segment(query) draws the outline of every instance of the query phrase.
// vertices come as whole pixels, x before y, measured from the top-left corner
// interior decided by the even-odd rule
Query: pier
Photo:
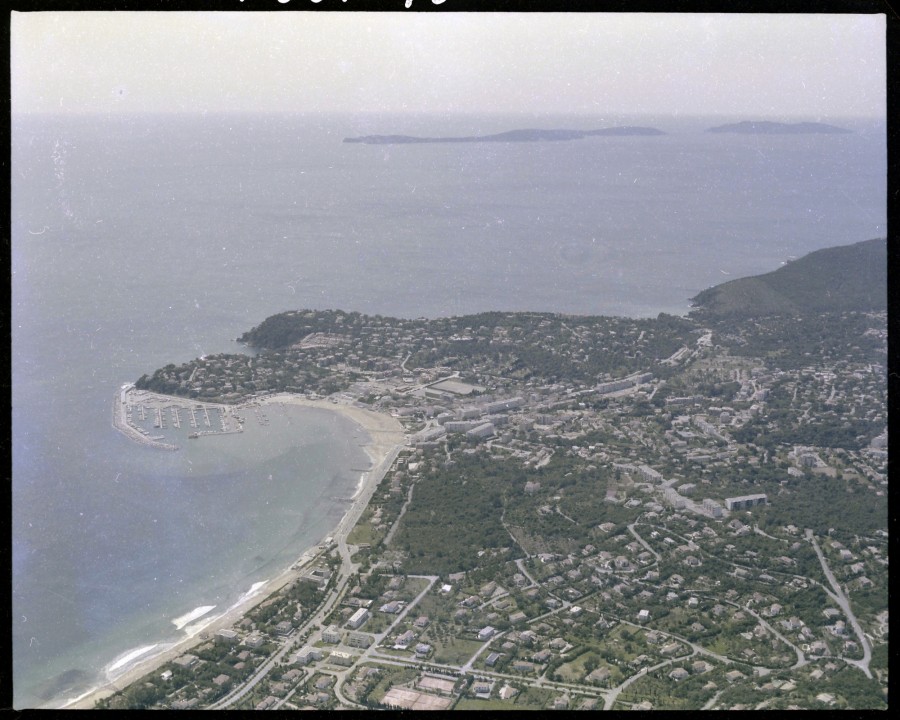
[[[124,398],[128,390],[121,393],[117,393],[113,403],[112,414],[112,426],[130,439],[149,447],[174,451],[179,449],[177,445],[161,442],[165,437],[157,436],[150,437],[146,430],[136,427],[129,422],[127,415],[128,405]],[[145,418],[143,405],[140,412]]]
[[[178,398],[137,390],[132,386],[125,386],[120,390],[114,410],[113,426],[128,437],[144,445],[163,449],[176,450],[178,446],[167,442],[160,430],[165,430],[170,419],[175,429],[182,430],[182,411],[189,413],[190,431],[187,438],[194,439],[204,436],[243,433],[242,420],[233,408],[213,403],[209,404],[199,402],[179,404]],[[152,422],[153,429],[143,426],[140,421]],[[268,420],[263,413],[260,422],[266,424]],[[206,429],[200,430],[201,416]]]

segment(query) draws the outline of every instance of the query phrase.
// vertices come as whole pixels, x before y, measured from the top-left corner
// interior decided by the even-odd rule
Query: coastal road
[[[367,472],[367,476],[359,496],[342,519],[335,533],[335,538],[340,547],[365,510],[376,488],[395,461],[403,445],[396,445],[383,460]]]
[[[400,522],[412,500],[414,490],[416,483],[415,481],[411,481],[406,500],[400,510],[398,515],[384,539],[383,544],[386,547],[390,546],[394,535],[399,527]]]
[[[259,669],[248,681],[211,706],[210,709],[224,709],[243,699],[287,655],[293,650],[307,629],[323,621],[344,595],[348,582],[358,568],[350,559],[351,552],[346,540],[348,534],[358,521],[368,504],[375,489],[395,460],[403,446],[397,444],[382,461],[369,472],[359,496],[340,522],[334,536],[341,561],[336,577],[336,584],[317,612],[267,661]],[[428,586],[415,600],[416,603],[433,584],[438,576],[434,576]],[[311,635],[308,642],[313,643],[321,632]],[[409,608],[406,609],[397,620],[404,616]]]
[[[363,499],[367,503],[377,483],[366,483],[365,493],[368,489],[368,497],[361,498],[345,516],[337,530],[337,543],[341,558],[341,565],[336,574],[336,584],[317,612],[290,638],[283,645],[273,656],[269,658],[249,680],[210,707],[210,709],[224,709],[238,702],[250,692],[258,683],[262,681],[275,666],[296,647],[308,628],[323,621],[343,596],[349,579],[353,576],[354,565],[350,562],[350,551],[346,543],[346,536],[349,528],[352,528],[365,506]],[[314,643],[320,632],[316,632],[309,639],[310,644]],[[384,460],[392,462],[399,448]],[[348,522],[348,518],[352,519],[352,523]]]
[[[269,658],[251,678],[224,698],[211,705],[209,709],[224,709],[238,702],[266,677],[271,670],[275,667],[299,644],[307,629],[317,623],[321,623],[343,596],[350,574],[339,571],[338,581],[318,611],[300,628],[288,639],[276,653]],[[320,631],[307,638],[310,644],[314,643],[319,635]]]

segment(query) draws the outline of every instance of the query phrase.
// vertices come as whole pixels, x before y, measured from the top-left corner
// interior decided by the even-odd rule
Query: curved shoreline
[[[258,583],[222,614],[197,623],[185,625],[190,635],[174,643],[156,643],[161,651],[148,657],[138,656],[102,684],[64,703],[60,709],[92,709],[97,701],[111,695],[184,653],[201,642],[200,631],[211,634],[236,623],[251,609],[300,575],[303,568],[319,556],[321,542],[307,549],[281,573],[263,583]],[[392,465],[400,449],[406,445],[406,435],[398,421],[389,415],[362,408],[283,393],[259,398],[231,407],[236,409],[255,404],[287,403],[337,412],[360,426],[368,438],[362,447],[370,459],[371,466],[362,476],[349,506],[332,532],[327,535],[337,540],[344,538],[353,528],[367,505],[374,491]],[[147,393],[163,401],[183,401],[183,398],[152,393]],[[111,662],[106,669],[112,669],[135,650],[130,650]],[[116,407],[123,406],[117,393]],[[141,437],[142,444],[148,444],[145,438]],[[127,437],[139,440],[126,432]]]

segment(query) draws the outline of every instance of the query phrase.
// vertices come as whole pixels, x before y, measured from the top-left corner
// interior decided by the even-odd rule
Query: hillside
[[[887,265],[886,240],[882,238],[816,251],[767,274],[734,280],[701,292],[691,300],[696,307],[692,315],[705,318],[728,317],[755,317],[791,313],[810,313],[855,311],[886,311]]]

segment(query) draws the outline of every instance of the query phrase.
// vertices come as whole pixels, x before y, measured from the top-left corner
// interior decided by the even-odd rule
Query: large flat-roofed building
[[[456,380],[449,379],[434,384],[431,387],[445,392],[463,396],[468,395],[474,392],[484,392],[485,388],[481,386],[473,385]]]
[[[353,656],[349,653],[341,651],[333,651],[329,657],[329,662],[339,665],[348,666],[352,665],[353,661]]]
[[[347,624],[350,628],[357,629],[363,625],[370,617],[369,611],[364,608],[360,608],[348,619]]]
[[[496,401],[489,403],[484,406],[484,410],[487,414],[498,413],[519,408],[525,404],[523,398],[517,396],[509,399]]]
[[[443,426],[448,433],[466,432],[475,428],[484,423],[483,421],[475,419],[477,420],[452,420],[445,422]]]
[[[322,660],[324,656],[324,654],[320,649],[307,647],[299,651],[293,658],[292,662],[301,666],[309,664],[310,662]]]
[[[322,640],[327,643],[336,644],[341,642],[342,638],[341,632],[333,625],[326,627],[322,632]]]
[[[447,431],[444,427],[440,426],[432,428],[427,428],[413,435],[411,438],[414,442],[426,442],[438,439],[446,435]]]
[[[756,494],[754,495],[743,496],[725,499],[725,504],[728,511],[749,509],[756,506],[767,504],[767,494]]]
[[[640,465],[638,471],[643,480],[650,482],[663,482],[664,478],[659,472],[647,465]]]
[[[199,659],[196,655],[190,654],[186,654],[179,657],[172,661],[174,665],[175,664],[181,666],[179,667],[188,668],[192,667],[198,663]]]
[[[484,423],[466,432],[467,437],[475,439],[481,439],[489,437],[495,434],[495,426],[491,423]]]
[[[218,630],[215,634],[215,640],[220,643],[233,644],[239,640],[239,636],[237,632],[232,629],[225,628]]]
[[[358,648],[367,648],[373,643],[373,637],[365,633],[351,632],[348,636],[347,642],[348,646]]]

